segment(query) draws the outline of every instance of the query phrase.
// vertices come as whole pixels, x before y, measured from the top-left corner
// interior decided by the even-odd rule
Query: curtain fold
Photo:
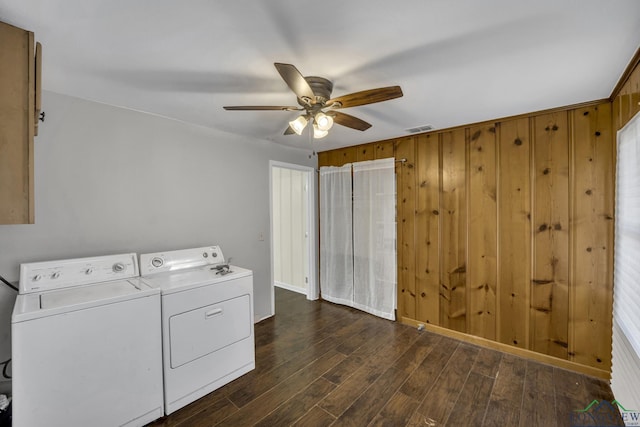
[[[395,320],[397,272],[396,265],[396,201],[395,162],[393,158],[347,164],[342,167],[320,167],[320,282],[323,299],[356,308],[386,319]],[[353,182],[351,171],[353,166]]]
[[[395,163],[393,158],[353,163],[353,220],[354,236],[353,242],[354,250],[354,307],[380,317],[395,320],[396,292],[396,233],[395,210]]]
[[[352,186],[351,163],[340,167],[320,167],[320,285],[323,299],[332,302],[351,306],[353,299],[353,255],[352,232]]]

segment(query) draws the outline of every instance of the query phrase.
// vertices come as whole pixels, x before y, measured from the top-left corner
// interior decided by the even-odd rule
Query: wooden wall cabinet
[[[34,223],[33,146],[34,136],[37,131],[37,116],[39,112],[39,94],[36,101],[36,95],[40,89],[35,87],[40,78],[36,74],[36,65],[34,39],[34,33],[0,22],[0,224],[21,224]]]

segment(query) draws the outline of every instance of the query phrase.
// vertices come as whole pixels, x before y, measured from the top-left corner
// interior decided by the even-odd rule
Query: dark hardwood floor
[[[321,301],[307,301],[303,295],[276,288],[276,316],[255,325],[256,351],[256,369],[180,410],[151,424],[155,427],[165,426],[196,427],[219,426],[434,426],[438,425],[501,426],[571,426],[570,415],[595,400],[613,400],[609,385],[605,381],[473,345],[371,316],[353,309]],[[624,424],[617,418],[617,425]]]

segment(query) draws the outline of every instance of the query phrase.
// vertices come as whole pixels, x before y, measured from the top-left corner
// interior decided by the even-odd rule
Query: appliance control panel
[[[81,258],[21,264],[20,270],[19,293],[24,294],[46,291],[122,279],[127,279],[139,276],[139,269],[136,253]]]
[[[226,263],[225,259],[219,246],[207,246],[207,247],[143,254],[140,255],[140,265],[141,275],[147,275],[205,266],[212,266]]]

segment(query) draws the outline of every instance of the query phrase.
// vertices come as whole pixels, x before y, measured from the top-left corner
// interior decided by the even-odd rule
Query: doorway
[[[310,167],[271,161],[270,165],[271,259],[272,312],[275,313],[274,300],[274,287],[279,287],[303,294],[310,300],[318,299],[316,258],[315,177],[314,169]]]

